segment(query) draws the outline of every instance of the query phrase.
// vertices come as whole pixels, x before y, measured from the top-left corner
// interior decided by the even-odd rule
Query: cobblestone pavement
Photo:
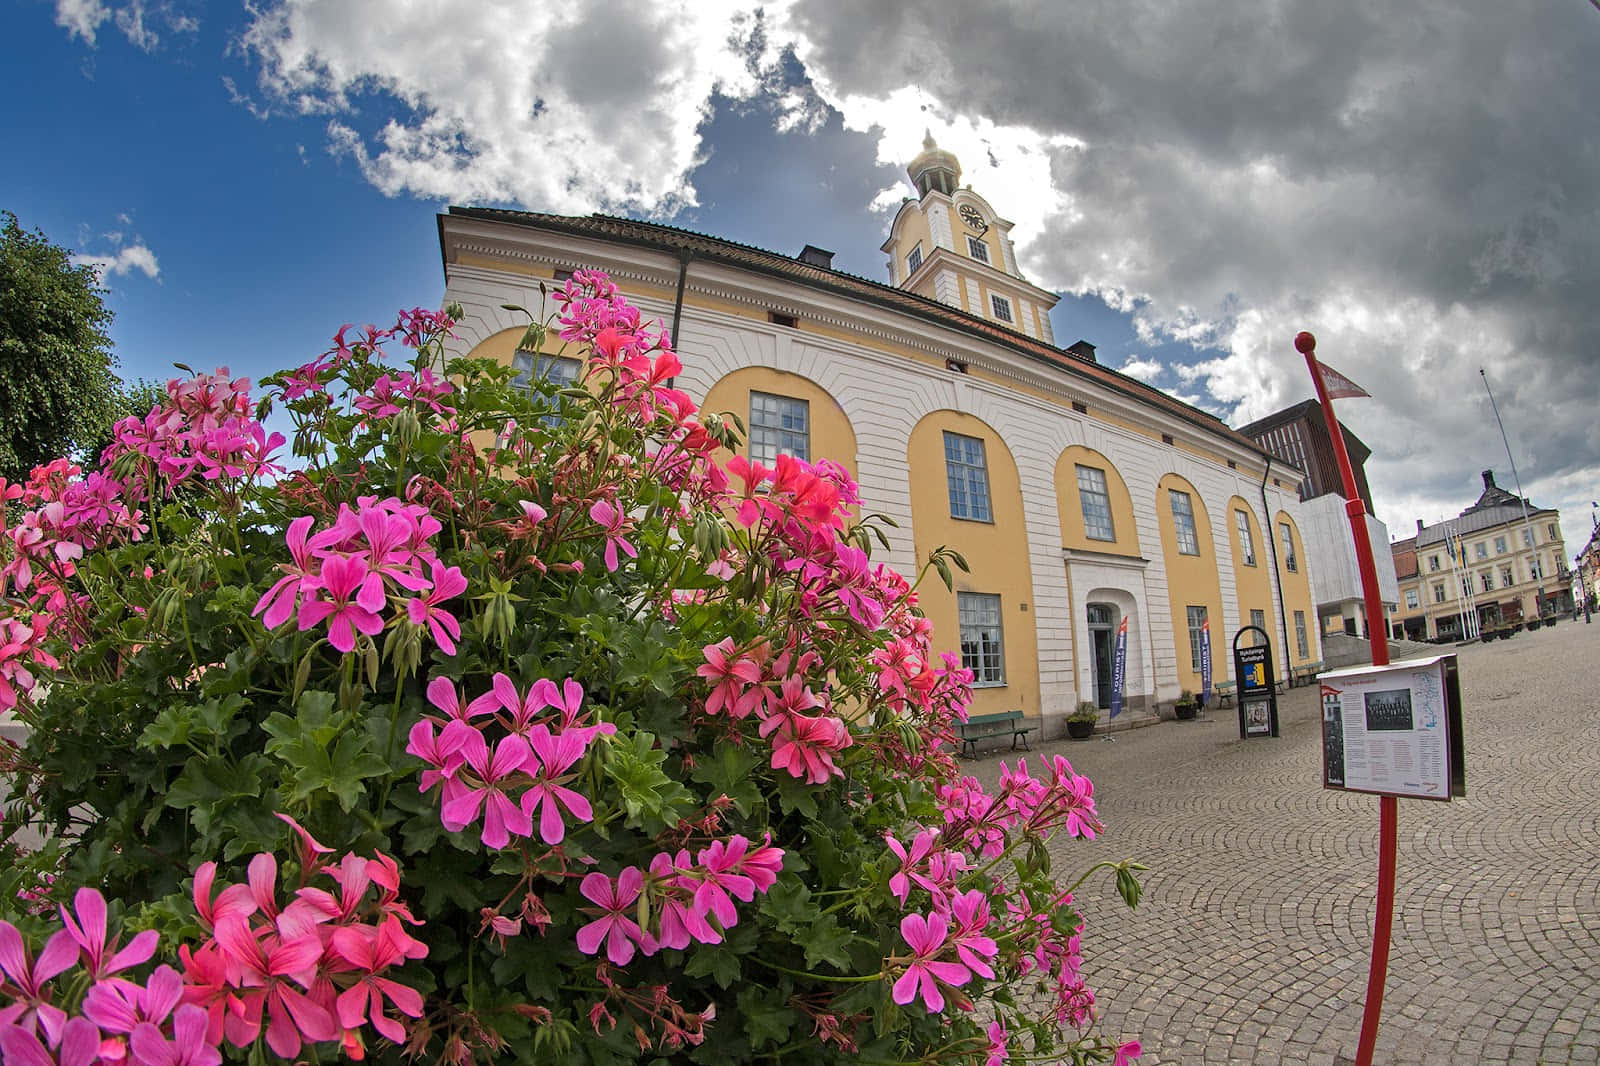
[[[1320,722],[1314,686],[1280,695],[1281,738],[1239,741],[1236,716],[1226,707],[1195,723],[1167,722],[1104,739],[1046,744],[1091,778],[1107,832],[1096,842],[1058,842],[1053,854],[1059,876],[1069,881],[1096,859],[1134,857],[1149,865],[1144,902],[1131,913],[1116,899],[1109,877],[1085,885],[1084,973],[1099,996],[1106,1033],[1143,1041],[1142,1066],[1234,1064],[1334,1064],[1355,1058],[1370,958],[1377,867],[1378,799],[1320,787]],[[1390,964],[1375,1059],[1378,1064],[1600,1063],[1600,699],[1600,625],[1580,620],[1503,641],[1454,649],[1459,656],[1465,708],[1467,797],[1447,803],[1400,799],[1397,888]],[[974,773],[993,780],[1001,755],[974,761]]]

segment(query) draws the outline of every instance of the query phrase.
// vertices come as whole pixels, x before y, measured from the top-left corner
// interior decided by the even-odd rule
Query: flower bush
[[[779,457],[773,469],[730,455],[740,430],[673,387],[679,359],[601,273],[579,272],[553,295],[558,314],[531,323],[524,347],[550,351],[560,340],[585,358],[579,385],[561,390],[483,360],[443,359],[449,315],[407,311],[392,329],[342,330],[323,357],[267,380],[262,399],[224,370],[172,382],[161,407],[121,424],[95,472],[58,461],[0,492],[0,704],[28,727],[27,743],[0,752],[11,785],[0,884],[0,1045],[7,1063],[184,1063],[410,1056],[443,1061],[793,1061],[1128,1062],[1139,1050],[1095,1033],[1095,998],[1080,975],[1080,904],[1051,874],[1048,840],[1099,833],[1091,784],[1060,758],[1008,766],[994,791],[963,773],[950,753],[971,680],[953,656],[935,657],[913,585],[869,556],[884,534],[843,467]],[[1136,863],[1108,864],[1127,903],[1137,903]],[[273,410],[293,425],[292,442],[262,424]],[[925,570],[949,577],[950,556],[939,553]],[[386,347],[411,349],[405,366],[388,363]]]

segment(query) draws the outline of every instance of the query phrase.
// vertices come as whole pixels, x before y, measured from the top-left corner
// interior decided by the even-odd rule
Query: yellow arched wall
[[[1074,445],[1064,450],[1056,463],[1055,482],[1062,543],[1065,548],[1134,557],[1139,557],[1141,553],[1130,494],[1122,477],[1110,460],[1101,453],[1087,447]],[[1115,541],[1091,540],[1086,533],[1078,487],[1076,468],[1079,464],[1105,471]]]
[[[929,224],[921,205],[906,205],[892,234],[893,241],[889,253],[897,259],[894,274],[897,285],[902,285],[907,277],[907,257],[920,241],[922,248],[922,259],[925,263],[934,250]]]
[[[1000,595],[1005,678],[1004,686],[975,689],[970,712],[977,715],[1020,708],[1029,717],[1040,715],[1037,642],[1034,620],[1033,586],[1018,471],[1012,455],[996,431],[976,417],[944,409],[925,416],[911,433],[907,455],[916,559],[923,566],[934,549],[942,545],[961,553],[972,569],[968,574],[951,567],[957,591]],[[984,441],[992,523],[951,518],[943,436],[945,430]],[[934,574],[919,587],[919,603],[934,625],[934,651],[960,653],[960,632],[956,598]]]
[[[804,376],[764,367],[747,367],[729,373],[712,386],[701,406],[704,412],[718,414],[728,412],[735,413],[748,429],[750,413],[750,392],[757,391],[807,401],[809,409],[811,461],[827,458],[844,466],[853,478],[857,478],[857,440],[847,415],[830,393]],[[748,441],[740,447],[740,454],[748,458]],[[718,461],[725,462],[729,455],[719,452]]]
[[[1272,535],[1274,536],[1279,568],[1279,578],[1289,623],[1290,645],[1288,649],[1290,661],[1296,665],[1315,660],[1318,653],[1318,620],[1312,604],[1305,548],[1296,524],[1286,512],[1280,510],[1274,517]],[[1298,568],[1296,572],[1287,571],[1279,523],[1286,523],[1290,528]],[[1306,619],[1307,637],[1307,655],[1303,656],[1299,654],[1293,621],[1295,611],[1303,611]]]
[[[1242,497],[1234,496],[1228,502],[1227,525],[1232,551],[1240,626],[1248,625],[1251,610],[1263,611],[1270,640],[1275,646],[1283,641],[1282,629],[1278,626],[1269,573],[1272,558],[1270,548],[1264,543],[1259,523],[1254,512]],[[1244,547],[1239,535],[1236,515],[1241,512],[1246,515],[1255,551],[1255,566],[1245,565]],[[1231,662],[1232,634],[1227,634],[1228,651]]]
[[[1202,686],[1200,673],[1192,669],[1186,607],[1205,605],[1210,626],[1213,685],[1230,677],[1230,662],[1222,610],[1222,600],[1211,523],[1201,494],[1187,480],[1176,474],[1167,474],[1158,483],[1156,505],[1159,521],[1172,618],[1177,676],[1180,687],[1199,694]],[[1173,489],[1188,493],[1193,510],[1199,556],[1179,554],[1169,493]]]

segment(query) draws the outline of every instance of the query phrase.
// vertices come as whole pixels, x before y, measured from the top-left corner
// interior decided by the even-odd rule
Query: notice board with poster
[[[1406,661],[1381,667],[1364,666],[1320,674],[1325,788],[1448,801],[1451,796],[1465,796],[1465,763],[1460,688],[1455,654]]]

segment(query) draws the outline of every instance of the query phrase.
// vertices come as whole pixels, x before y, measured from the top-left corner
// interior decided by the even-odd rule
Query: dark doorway
[[[1088,604],[1087,617],[1094,664],[1094,692],[1096,705],[1104,710],[1110,707],[1113,681],[1113,660],[1117,612],[1116,606],[1107,604]]]

